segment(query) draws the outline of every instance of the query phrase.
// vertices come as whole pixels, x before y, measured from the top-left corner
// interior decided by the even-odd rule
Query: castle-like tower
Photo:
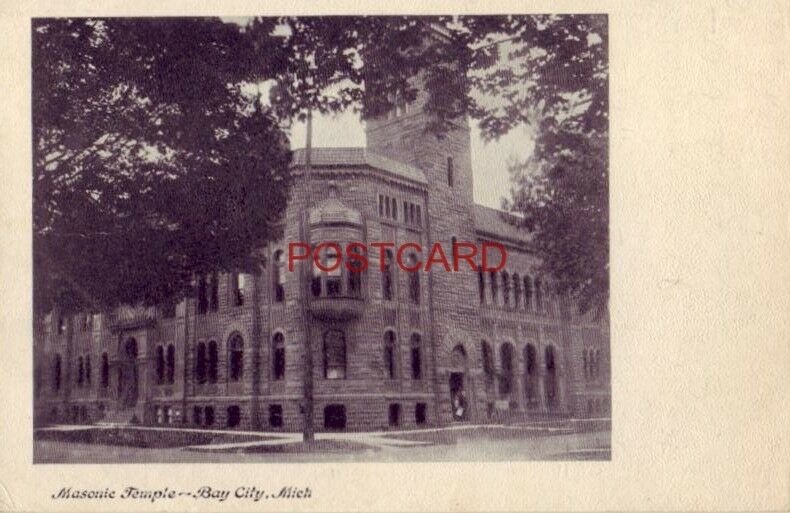
[[[284,219],[284,239],[265,248],[267,265],[261,277],[219,273],[196,278],[198,295],[169,308],[124,308],[102,314],[63,316],[54,311],[35,331],[36,422],[128,422],[213,427],[300,431],[304,422],[306,350],[310,346],[316,430],[400,429],[468,422],[515,422],[551,416],[606,416],[610,410],[608,319],[576,315],[571,304],[556,297],[537,271],[539,260],[530,248],[528,235],[514,227],[501,212],[474,204],[469,127],[464,119],[441,138],[427,131],[424,91],[412,103],[400,103],[389,113],[366,123],[366,148],[313,148],[309,173],[304,150],[295,150],[292,168],[296,180]],[[494,273],[475,272],[462,266],[456,273],[434,264],[430,272],[403,272],[397,264],[397,247],[417,243],[402,254],[406,263],[426,260],[429,248],[438,241],[451,258],[454,242],[501,243],[509,252],[505,269]],[[369,247],[369,267],[365,272],[323,271],[300,261],[291,272],[287,264],[289,242],[349,244],[357,241]],[[326,247],[320,258],[329,268],[339,256]],[[373,244],[390,241],[392,247]]]

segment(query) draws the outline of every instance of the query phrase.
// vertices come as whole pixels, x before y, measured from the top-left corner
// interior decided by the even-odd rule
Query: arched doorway
[[[452,418],[456,421],[463,421],[467,419],[469,406],[465,391],[465,383],[467,364],[467,354],[463,346],[459,344],[454,347],[451,353],[451,362],[452,370],[449,376],[449,386],[451,405]]]
[[[124,343],[122,353],[119,358],[120,362],[118,380],[118,394],[119,402],[122,407],[129,407],[137,405],[139,375],[137,362],[138,350],[137,342],[134,338],[130,338]]]

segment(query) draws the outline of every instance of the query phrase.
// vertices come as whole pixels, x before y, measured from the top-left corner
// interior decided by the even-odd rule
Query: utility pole
[[[314,441],[313,365],[313,356],[310,325],[310,310],[308,304],[311,295],[307,293],[308,274],[312,270],[307,266],[302,268],[301,277],[299,284],[300,294],[302,301],[304,340],[303,413],[304,424],[303,429],[303,441],[310,442]],[[311,162],[312,142],[312,109],[308,109],[306,122],[305,167],[306,199],[303,220],[303,239],[310,245],[309,234],[309,212],[313,204],[312,197],[312,166]]]

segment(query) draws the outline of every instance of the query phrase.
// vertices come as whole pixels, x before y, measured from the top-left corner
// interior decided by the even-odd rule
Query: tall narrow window
[[[487,383],[493,384],[493,380],[495,375],[495,371],[492,352],[490,344],[486,341],[484,339],[481,343],[481,351],[484,375]]]
[[[416,223],[421,226],[422,224],[421,212],[421,208],[418,204],[416,207]]]
[[[212,340],[208,344],[208,353],[206,369],[207,371],[207,381],[211,383],[217,383],[218,379],[218,346],[217,342]]]
[[[90,387],[92,383],[92,378],[91,359],[89,354],[85,356],[85,376],[86,384],[89,388]]]
[[[360,297],[362,285],[362,261],[358,259],[350,259],[347,274],[347,291],[349,296],[354,297]],[[357,246],[353,246],[351,250],[353,254],[362,255],[361,249]]]
[[[410,343],[411,349],[411,371],[412,379],[417,380],[422,379],[422,364],[421,341],[420,335],[415,333],[411,337]]]
[[[498,304],[498,280],[496,271],[490,271],[489,275],[489,279],[491,291],[491,297],[492,305],[497,306]]]
[[[175,378],[175,348],[173,344],[169,344],[167,348],[166,359],[166,382],[173,385]]]
[[[60,355],[56,354],[54,359],[53,368],[53,391],[57,392],[61,389],[62,367],[62,360]]]
[[[324,361],[324,377],[327,379],[346,379],[346,345],[344,332],[340,330],[330,330],[324,333],[323,347]]]
[[[544,386],[546,398],[546,404],[551,407],[556,406],[557,396],[557,383],[555,355],[554,347],[552,345],[548,345],[545,349],[545,379]]]
[[[524,301],[526,310],[532,310],[532,283],[531,279],[529,275],[525,275],[523,279],[524,285]]]
[[[229,381],[241,381],[243,374],[243,340],[240,334],[236,334],[231,336],[228,343],[228,377]]]
[[[379,217],[383,217],[384,215],[384,196],[380,194],[378,196],[378,205]]]
[[[231,287],[232,301],[234,306],[242,306],[244,303],[244,293],[245,279],[243,274],[236,272],[231,274]]]
[[[84,361],[82,356],[78,357],[78,368],[77,383],[78,387],[82,387],[84,380]]]
[[[212,311],[218,311],[218,276],[217,272],[212,272],[209,276],[209,309]]]
[[[543,285],[540,279],[536,278],[534,282],[534,286],[536,309],[539,313],[544,311],[543,298]]]
[[[513,293],[514,303],[513,305],[514,309],[519,309],[521,301],[521,280],[518,274],[514,273],[512,277],[513,287]]]
[[[285,356],[284,335],[278,331],[273,337],[272,345],[273,377],[274,380],[282,380],[285,376]]]
[[[273,269],[273,294],[275,302],[284,302],[284,280],[285,280],[283,250],[278,250],[274,252],[273,261],[274,262]]]
[[[420,303],[420,280],[419,269],[409,273],[409,297],[411,302],[416,305]],[[415,268],[418,264],[417,256],[413,253],[408,256],[409,268]]]
[[[197,344],[195,359],[195,379],[196,383],[200,384],[204,384],[206,381],[206,347],[205,343],[201,342]]]
[[[395,337],[395,333],[392,331],[386,331],[384,335],[384,362],[386,374],[389,379],[396,379],[396,360]]]
[[[109,366],[108,355],[106,352],[102,354],[101,363],[101,384],[102,388],[107,388],[109,385]]]
[[[387,301],[391,301],[393,297],[393,271],[392,267],[393,255],[392,250],[386,249],[381,257],[384,259],[384,270],[382,273],[382,289],[383,299]]]
[[[480,304],[485,304],[485,276],[483,271],[480,268],[477,273],[478,273],[478,280],[479,300]]]
[[[502,285],[503,297],[503,305],[506,309],[510,307],[510,279],[509,275],[507,271],[503,271],[501,274]]]
[[[395,198],[392,198],[391,201],[392,207],[391,205],[392,213],[392,218],[395,220],[399,219],[398,218],[398,213],[397,202]]]
[[[454,182],[454,165],[453,158],[451,157],[447,157],[447,177],[448,185],[453,188]]]
[[[164,382],[165,372],[165,363],[164,352],[163,348],[160,344],[156,349],[156,370],[157,384],[161,384]]]
[[[514,371],[514,365],[513,360],[514,354],[513,345],[506,343],[500,347],[500,358],[502,369],[502,374],[500,380],[500,384],[499,391],[502,396],[506,396],[510,394],[512,390],[513,377]]]
[[[327,247],[325,255],[325,267],[332,270],[326,272],[326,280],[327,296],[332,297],[336,297],[341,295],[341,288],[342,268],[336,248],[332,247]]]
[[[207,312],[208,308],[208,300],[206,278],[205,274],[199,274],[197,278],[197,287],[198,303],[197,308],[199,314],[203,314]]]
[[[389,200],[389,196],[384,198],[385,204],[385,216],[388,218],[392,217],[391,216],[391,205]]]

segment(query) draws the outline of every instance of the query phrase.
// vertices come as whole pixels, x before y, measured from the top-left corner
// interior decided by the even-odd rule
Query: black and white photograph
[[[606,14],[528,15],[32,18],[34,463],[54,463],[611,460],[612,398],[609,341],[608,22]]]

